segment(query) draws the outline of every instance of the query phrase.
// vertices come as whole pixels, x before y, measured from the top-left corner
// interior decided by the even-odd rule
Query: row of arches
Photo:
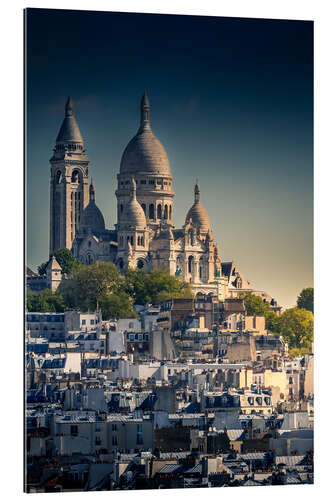
[[[167,204],[163,206],[159,202],[158,206],[153,203],[147,205],[144,203],[142,203],[141,206],[147,219],[154,221],[157,220],[172,220],[172,206]],[[119,208],[120,216],[124,210],[124,204],[120,204]]]
[[[140,259],[137,262],[137,268],[139,269],[143,269],[145,267],[145,263],[144,260]],[[119,258],[117,262],[117,265],[120,270],[124,269],[124,260],[121,258]]]
[[[172,206],[167,204],[163,206],[159,203],[156,207],[156,211],[155,209],[155,205],[152,203],[147,207],[145,203],[142,203],[141,205],[146,216],[150,220],[154,220],[158,219],[160,220],[164,219],[165,220],[170,220],[172,217]]]
[[[199,257],[201,258],[197,261],[198,263],[197,271],[195,269],[195,263],[196,263],[195,259],[193,255],[191,255],[186,259],[185,264],[187,274],[193,275],[193,274],[197,272],[199,280],[200,279],[206,279],[207,263],[204,257],[203,256]],[[177,259],[177,268],[180,269],[183,267],[181,259]]]
[[[139,246],[144,247],[145,245],[145,237],[142,235],[138,235],[136,239],[137,240],[135,240],[135,236],[131,235],[126,236],[128,237],[120,236],[119,239],[119,247],[122,248],[123,248],[125,243],[128,242],[133,246],[135,241],[138,247]]]
[[[82,182],[82,174],[78,169],[74,169],[71,176],[71,183],[77,183]],[[64,178],[63,174],[60,169],[56,172],[55,179],[55,183],[57,184],[61,184]]]

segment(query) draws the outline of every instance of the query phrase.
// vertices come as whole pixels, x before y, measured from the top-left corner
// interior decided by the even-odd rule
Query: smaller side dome
[[[194,203],[188,212],[186,218],[185,223],[189,223],[191,219],[193,225],[201,232],[207,233],[210,229],[210,222],[208,214],[206,210],[200,202],[200,186],[197,181],[194,190],[194,195],[195,201]]]
[[[132,183],[131,190],[131,197],[129,201],[124,208],[120,221],[121,225],[127,225],[134,226],[138,229],[146,229],[146,218],[143,210],[136,198],[136,184],[134,179],[132,177],[131,182]]]
[[[95,190],[94,185],[92,179],[89,189],[89,203],[84,210],[81,217],[81,221],[79,226],[79,230],[89,229],[93,232],[103,232],[105,229],[105,222],[102,213],[95,203]]]

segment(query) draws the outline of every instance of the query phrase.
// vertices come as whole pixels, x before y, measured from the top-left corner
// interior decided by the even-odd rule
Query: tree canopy
[[[301,348],[309,350],[310,352],[313,339],[313,327],[314,323],[313,312],[295,307],[285,310],[280,318],[280,332],[284,339],[288,344],[289,348]]]
[[[146,303],[158,304],[171,298],[192,297],[192,293],[190,284],[183,281],[178,277],[170,275],[168,271],[163,269],[158,269],[148,273],[141,269],[128,269],[125,275],[125,290],[133,299],[135,304],[140,304],[142,305]]]
[[[246,312],[247,316],[265,316],[265,321],[266,329],[270,332],[275,333],[279,333],[280,331],[279,317],[277,315],[270,307],[268,303],[263,301],[261,297],[248,292],[243,295]]]
[[[74,270],[68,279],[62,281],[58,290],[63,295],[66,305],[70,308],[77,308],[84,312],[96,310],[100,298],[110,293],[118,293],[121,291],[124,279],[115,265],[108,262],[97,262],[93,264],[85,266],[81,266]]]
[[[133,300],[123,291],[116,292],[108,292],[102,293],[99,297],[98,303],[100,308],[102,312],[102,316],[104,320],[112,319],[127,318],[138,317],[137,313],[133,310]]]
[[[263,301],[261,297],[255,295],[249,292],[243,294],[244,303],[247,315],[252,316],[263,316],[269,311],[271,311],[270,307],[268,303]]]
[[[314,288],[309,287],[302,290],[297,299],[297,307],[301,309],[305,309],[314,313]]]
[[[82,266],[81,262],[73,255],[71,251],[66,248],[61,248],[63,249],[58,249],[54,251],[51,255],[51,257],[54,256],[62,269],[62,274],[66,274],[69,275],[77,269]],[[38,267],[38,271],[39,275],[43,276],[46,272],[46,268],[49,261],[43,263]]]
[[[45,289],[38,293],[27,289],[26,300],[26,307],[29,312],[64,312],[66,307],[62,296],[58,293],[52,293],[50,289]]]

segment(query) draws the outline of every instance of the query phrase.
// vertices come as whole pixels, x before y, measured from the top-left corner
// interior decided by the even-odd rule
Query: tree
[[[96,310],[99,299],[106,294],[111,293],[119,293],[123,288],[124,279],[115,265],[108,262],[97,262],[94,264],[78,267],[71,275],[69,279],[62,281],[59,287],[59,291],[63,296],[67,307],[72,308],[77,308],[84,312],[90,310]]]
[[[302,290],[297,299],[297,307],[301,309],[305,309],[314,313],[314,288],[309,287]]]
[[[124,291],[133,299],[135,303],[143,305],[152,301],[149,292],[149,275],[145,270],[141,269],[134,269],[128,268],[125,274],[124,287]]]
[[[62,274],[70,275],[74,271],[82,266],[81,262],[73,255],[71,251],[66,248],[61,248],[63,249],[58,249],[54,251],[51,255],[51,257],[54,256],[62,269]],[[46,268],[49,261],[41,264],[38,268],[38,272],[41,276],[46,274]]]
[[[270,307],[268,303],[263,301],[261,297],[255,295],[249,292],[246,293],[242,295],[242,296],[244,300],[245,310],[246,308],[246,314],[249,316],[265,316],[266,312],[271,311]]]
[[[289,348],[304,348],[308,349],[308,353],[311,349],[311,344],[313,340],[313,326],[314,320],[312,312],[305,309],[294,307],[283,312],[280,318],[280,333],[288,344]]]
[[[278,334],[280,331],[280,319],[275,312],[271,309],[269,304],[263,301],[261,297],[254,295],[249,292],[244,294],[243,295],[245,307],[247,316],[264,316],[266,329],[270,332]]]
[[[38,293],[27,289],[26,302],[26,307],[29,312],[64,312],[65,308],[65,304],[62,296],[57,292],[53,294],[50,289],[45,289]]]
[[[265,319],[265,325],[267,330],[272,333],[279,334],[281,329],[280,321],[280,317],[272,310],[269,310],[264,313]]]
[[[125,275],[125,280],[124,289],[133,299],[135,304],[142,304],[149,303],[158,304],[171,298],[175,298],[186,297],[191,298],[192,296],[191,286],[176,276],[171,276],[167,270],[161,269],[157,269],[148,274],[146,271],[138,269],[128,269]]]
[[[102,312],[103,320],[125,318],[129,318],[138,317],[138,316],[133,309],[133,302],[129,296],[123,291],[116,292],[106,292],[100,295],[98,301],[99,306]]]

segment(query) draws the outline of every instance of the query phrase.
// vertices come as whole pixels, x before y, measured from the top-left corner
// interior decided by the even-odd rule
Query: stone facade
[[[121,271],[127,268],[140,268],[151,271],[160,267],[192,284],[194,293],[217,296],[219,300],[238,295],[242,290],[248,290],[249,283],[235,274],[234,266],[222,266],[219,248],[214,240],[209,218],[200,198],[200,186],[196,182],[194,190],[194,202],[187,214],[183,226],[177,229],[173,223],[173,178],[165,148],[152,132],[150,121],[150,105],[146,92],[141,99],[139,130],[126,146],[122,156],[115,195],[117,199],[117,221],[114,229],[106,229],[103,216],[95,202],[95,189],[93,183],[88,186],[88,158],[85,152],[83,140],[75,118],[71,97],[66,103],[64,120],[57,138],[54,153],[51,159],[50,220],[50,253],[59,248],[68,248],[86,265],[100,260],[114,262]]]

